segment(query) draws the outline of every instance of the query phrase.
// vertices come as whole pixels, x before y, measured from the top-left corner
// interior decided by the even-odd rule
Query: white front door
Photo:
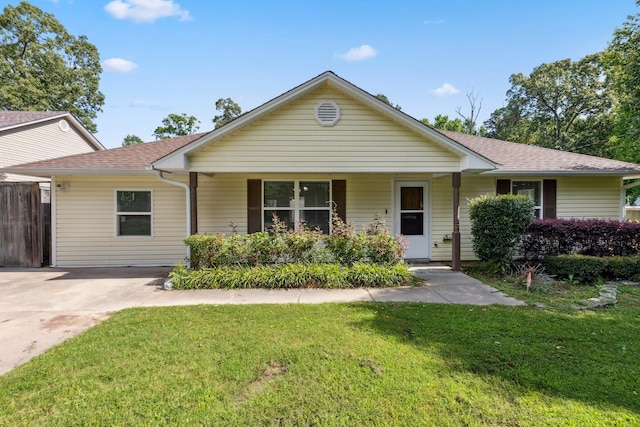
[[[405,257],[409,259],[426,259],[431,257],[430,226],[429,218],[430,216],[429,202],[430,200],[429,181],[396,181],[394,187],[394,235],[404,235],[408,240],[409,245]]]

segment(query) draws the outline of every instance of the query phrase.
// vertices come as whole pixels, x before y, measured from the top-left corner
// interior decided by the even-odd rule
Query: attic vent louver
[[[316,115],[316,119],[320,125],[325,126],[334,126],[340,119],[340,108],[334,101],[330,101],[326,100],[319,103],[316,107],[315,111]]]

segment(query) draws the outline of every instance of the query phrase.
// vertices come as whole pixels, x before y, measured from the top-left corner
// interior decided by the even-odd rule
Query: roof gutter
[[[164,171],[160,170],[155,170],[157,175],[156,176],[160,181],[168,184],[177,186],[181,187],[185,189],[186,209],[186,216],[185,220],[186,224],[186,232],[185,237],[189,236],[191,232],[191,203],[190,188],[188,184],[166,178],[164,175]],[[191,251],[189,246],[187,244],[187,267],[189,267],[190,261]]]

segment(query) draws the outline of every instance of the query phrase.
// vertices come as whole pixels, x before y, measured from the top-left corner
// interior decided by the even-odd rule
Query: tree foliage
[[[194,116],[189,116],[185,113],[180,114],[174,114],[172,113],[162,120],[162,125],[157,127],[152,134],[157,139],[165,139],[180,136],[186,136],[195,133],[199,128],[200,121]]]
[[[396,104],[395,105],[389,100],[387,96],[381,93],[378,93],[375,97],[389,105],[397,109],[397,110],[401,110],[402,109],[400,105]]]
[[[241,107],[230,98],[219,98],[215,104],[216,109],[220,114],[213,117],[212,121],[215,125],[216,129],[230,122],[242,114]]]
[[[603,67],[600,54],[592,54],[574,62],[568,59],[537,66],[527,77],[521,73],[511,75],[510,79],[511,87],[507,93],[507,106],[494,112],[489,120],[485,123],[489,135],[496,138],[534,144],[545,147],[577,152],[602,155],[610,134],[610,122],[608,118],[613,103],[611,95],[606,86]]]
[[[629,17],[622,27],[615,30],[613,38],[605,52],[605,61],[608,71],[608,79],[619,101],[615,112],[614,135],[611,145],[611,151],[613,156],[618,159],[640,163],[640,13]],[[639,6],[640,1],[636,1]]]
[[[433,123],[427,118],[423,118],[421,121],[426,124],[435,128],[438,129],[457,132],[463,132],[464,128],[463,122],[460,118],[450,119],[448,115],[439,114],[434,117]]]
[[[93,122],[104,103],[104,96],[99,90],[100,74],[102,70],[97,49],[84,35],[76,37],[69,34],[62,24],[51,14],[45,12],[27,2],[22,2],[15,6],[6,6],[0,16],[0,109],[9,110],[48,111],[70,111],[89,131],[96,132],[97,128]]]
[[[144,142],[141,138],[136,135],[128,134],[123,140],[122,145],[123,147],[128,146],[136,145],[144,143]]]

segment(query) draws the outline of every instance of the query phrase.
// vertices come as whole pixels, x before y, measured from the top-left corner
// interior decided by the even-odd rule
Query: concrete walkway
[[[119,310],[132,307],[213,304],[265,304],[376,301],[384,302],[401,301],[435,303],[524,305],[525,304],[461,273],[452,272],[447,267],[436,265],[412,266],[413,273],[425,281],[425,286],[378,289],[328,290],[320,289],[272,290],[251,289],[239,290],[219,290],[165,291],[163,286],[170,268],[78,268],[74,269],[44,268],[38,269],[0,268],[0,375],[5,372],[107,318]]]

